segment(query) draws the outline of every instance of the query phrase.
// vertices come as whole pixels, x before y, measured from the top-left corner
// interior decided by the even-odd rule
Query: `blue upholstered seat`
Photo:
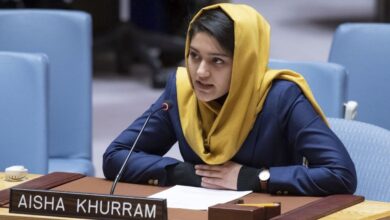
[[[351,120],[338,119],[334,118],[328,118],[332,129],[345,145],[356,167],[358,180],[358,184],[356,194],[365,196],[366,199],[390,202],[390,192],[389,188],[390,184],[390,135],[390,131],[386,129],[370,124],[362,122]]]
[[[349,99],[356,100],[359,104],[359,110],[356,119],[390,129],[390,104],[389,99],[390,89],[389,85],[390,79],[390,24],[360,23],[347,23],[339,26],[335,32],[329,58],[329,62],[337,63],[344,66],[348,73],[348,95]]]
[[[0,156],[0,172],[4,172],[5,168],[14,165],[24,165],[31,172],[45,175],[48,171],[48,153],[47,102],[47,92],[48,62],[46,56],[42,54],[33,54],[9,52],[0,52],[0,147],[1,151]]]
[[[91,93],[91,50],[92,45],[91,18],[88,13],[75,11],[26,9],[24,10],[0,10],[0,50],[6,51],[37,52],[47,54],[49,61],[49,127],[49,172],[58,171],[68,171],[94,175],[94,170],[91,158],[91,141],[92,119],[91,108],[92,104]]]
[[[298,72],[306,79],[316,99],[327,117],[332,117],[343,118],[346,116],[345,105],[347,102],[347,95],[346,91],[347,81],[347,75],[344,67],[336,64],[322,62],[306,61],[292,61],[272,59],[269,62],[269,67],[273,69],[289,69]],[[356,109],[352,109],[351,112],[356,111]],[[352,112],[347,114],[353,114]]]

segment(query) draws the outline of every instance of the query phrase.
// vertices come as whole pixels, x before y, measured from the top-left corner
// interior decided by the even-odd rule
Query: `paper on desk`
[[[163,198],[167,199],[167,204],[168,208],[179,208],[186,209],[203,210],[207,210],[209,206],[215,205],[219,203],[225,203],[242,197],[252,192],[253,191],[241,191],[221,190],[205,189],[205,188],[177,185],[168,189],[155,194],[148,197],[153,198]]]

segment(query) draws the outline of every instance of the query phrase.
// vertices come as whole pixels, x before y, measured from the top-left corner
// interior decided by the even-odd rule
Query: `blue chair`
[[[346,86],[347,84],[347,75],[345,69],[340,65],[328,63],[308,61],[291,61],[274,59],[270,59],[269,64],[269,68],[274,69],[289,69],[298,72],[306,79],[316,99],[327,117],[346,118],[353,119],[357,106],[351,101],[347,102]]]
[[[347,23],[339,26],[334,35],[329,57],[329,62],[337,63],[344,66],[348,73],[348,95],[349,99],[356,100],[359,104],[359,111],[356,119],[362,121],[380,126],[390,130],[390,117],[388,116],[390,111],[390,103],[388,100],[390,76],[390,24],[358,23]]]
[[[92,77],[91,52],[92,48],[91,19],[90,15],[83,12],[59,10],[48,10],[26,9],[24,10],[0,10],[0,50],[6,51],[35,52],[47,54],[49,61],[49,130],[49,172],[60,171],[76,172],[91,175],[95,174],[91,157],[92,105],[91,92]]]
[[[390,184],[390,162],[389,158],[390,154],[390,131],[386,129],[370,124],[362,122],[351,120],[338,119],[334,118],[328,118],[332,129],[344,144],[354,162],[357,171],[358,183],[356,194],[365,196],[366,199],[390,202],[390,192],[389,188]]]
[[[47,102],[48,104],[47,95],[48,63],[46,55],[40,54],[34,54],[7,52],[0,52],[0,147],[1,151],[0,158],[0,172],[4,172],[5,168],[14,165],[24,165],[31,172],[41,174],[47,174],[48,170],[48,153]]]

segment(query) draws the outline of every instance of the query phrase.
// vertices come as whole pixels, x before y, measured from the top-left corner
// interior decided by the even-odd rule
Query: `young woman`
[[[342,143],[330,129],[322,112],[304,79],[298,74],[291,71],[268,69],[270,28],[266,20],[254,9],[246,5],[218,4],[203,9],[193,18],[188,31],[185,54],[186,68],[179,67],[176,73],[171,76],[163,93],[153,105],[114,140],[105,152],[103,168],[106,178],[114,179],[146,119],[150,113],[159,108],[165,100],[169,100],[174,104],[168,112],[158,111],[151,118],[139,140],[125,170],[122,181],[160,185],[168,185],[179,184],[219,189],[248,190],[278,194],[324,195],[340,193],[354,193],[357,183],[354,165]],[[177,140],[184,162],[163,156]]]

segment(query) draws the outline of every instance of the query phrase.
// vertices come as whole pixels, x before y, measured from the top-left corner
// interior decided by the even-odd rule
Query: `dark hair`
[[[233,55],[234,53],[234,24],[230,17],[225,14],[221,9],[214,9],[210,10],[205,10],[191,25],[189,32],[190,41],[196,33],[201,32],[206,32],[215,38],[221,46],[225,50]]]

